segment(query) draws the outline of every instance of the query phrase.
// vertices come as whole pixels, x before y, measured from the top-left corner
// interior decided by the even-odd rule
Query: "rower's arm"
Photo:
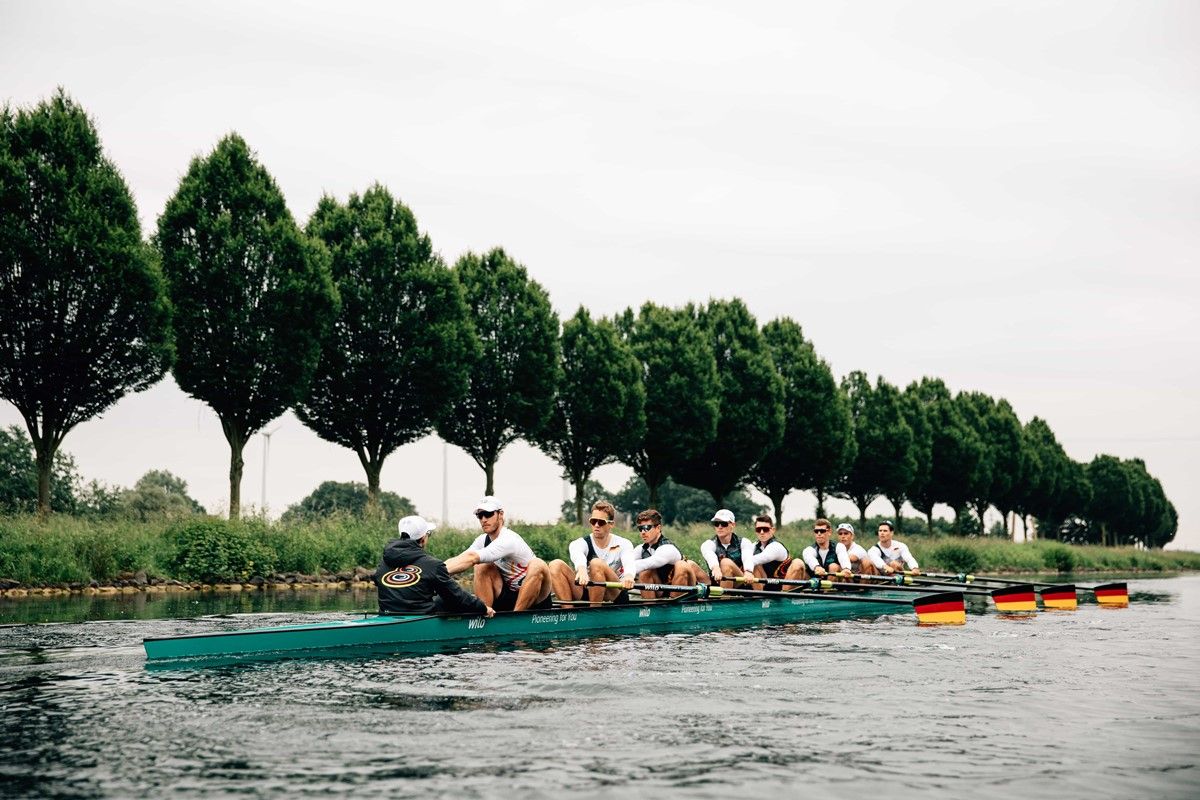
[[[466,592],[457,582],[451,578],[447,565],[443,564],[437,569],[434,582],[436,592],[443,598],[445,610],[453,612],[458,611],[482,615],[486,613],[488,607],[474,595]]]
[[[801,557],[806,566],[810,572],[814,571],[819,565],[816,556],[816,549],[812,546],[808,546],[803,549]]]
[[[633,563],[633,573],[635,577],[637,573],[652,569],[656,569],[682,560],[682,555],[674,545],[666,544],[660,547],[646,559],[636,559]]]
[[[915,570],[919,568],[919,564],[913,556],[906,545],[902,545],[901,552],[902,559],[910,570]]]
[[[569,558],[572,565],[576,571],[587,567],[587,553],[586,546],[583,539],[575,539],[569,543],[568,550]]]
[[[445,564],[449,574],[454,575],[465,571],[472,568],[481,561],[478,551],[468,549],[462,553],[446,561]]]
[[[877,570],[884,570],[886,565],[883,559],[883,554],[879,547],[873,546],[867,550],[869,560]]]
[[[839,564],[843,570],[848,571],[852,569],[848,551],[844,544],[837,542],[835,550]]]
[[[707,539],[700,545],[700,552],[701,556],[706,562],[710,571],[717,569],[719,565],[719,561],[716,555],[715,545],[711,539]]]

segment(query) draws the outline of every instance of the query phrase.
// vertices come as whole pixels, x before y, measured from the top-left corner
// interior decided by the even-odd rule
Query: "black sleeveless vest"
[[[664,536],[660,536],[659,540],[652,546],[646,543],[643,543],[640,557],[644,559],[649,557],[660,547],[665,544],[674,544]],[[665,584],[670,582],[671,575],[674,569],[674,564],[670,564],[657,568],[656,573],[658,577],[658,583]]]
[[[780,568],[791,560],[789,556],[784,559],[776,561],[768,562],[758,565],[763,568],[766,577],[784,577],[778,574]],[[756,542],[753,552],[757,557],[767,546],[776,541],[774,536],[766,542]]]

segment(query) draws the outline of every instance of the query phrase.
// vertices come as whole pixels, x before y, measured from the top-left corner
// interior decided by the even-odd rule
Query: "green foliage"
[[[1070,573],[1074,571],[1077,561],[1073,550],[1065,545],[1055,545],[1045,547],[1042,551],[1043,560],[1046,567],[1061,573]]]
[[[864,373],[855,370],[843,380],[842,388],[848,400],[856,444],[856,456],[836,488],[837,494],[850,500],[858,507],[861,521],[865,524],[867,506],[879,495],[901,492],[911,484],[916,465],[913,453],[913,434],[905,418],[899,391],[880,376],[874,388]]]
[[[520,436],[533,437],[545,423],[551,411],[558,372],[558,321],[545,290],[528,276],[525,268],[511,259],[502,249],[496,248],[481,256],[468,252],[455,265],[454,272],[462,287],[481,347],[468,367],[468,393],[459,401],[447,407],[436,428],[443,439],[464,449],[485,472],[485,494],[494,493],[494,465],[503,449]]]
[[[205,158],[194,158],[159,220],[156,239],[174,308],[178,356],[173,375],[184,392],[210,405],[218,415],[231,450],[230,517],[239,517],[242,451],[250,435],[304,397],[319,357],[321,341],[338,309],[338,296],[331,279],[326,248],[305,236],[296,225],[275,182],[240,137],[231,133]]]
[[[940,564],[943,568],[956,573],[974,573],[980,569],[980,558],[976,550],[959,542],[950,542],[938,546],[930,551],[928,558],[931,562]]]
[[[0,113],[0,397],[13,403],[26,421],[36,454],[38,507],[43,514],[50,510],[54,456],[66,434],[76,425],[99,414],[128,393],[144,390],[158,381],[171,363],[170,306],[153,252],[143,242],[133,197],[115,166],[104,156],[96,129],[82,108],[62,92],[28,110],[5,106]]]
[[[429,237],[419,232],[414,214],[378,183],[361,195],[352,194],[345,206],[325,195],[308,223],[307,234],[322,241],[331,253],[331,270],[341,301],[340,310],[322,344],[321,356],[306,397],[295,406],[298,418],[324,439],[355,451],[366,472],[370,497],[378,498],[380,473],[385,459],[399,447],[427,435],[444,409],[459,400],[467,388],[467,366],[479,349],[460,285],[433,250]]]
[[[853,462],[857,451],[852,419],[844,393],[839,390],[829,365],[818,357],[812,345],[804,339],[800,326],[789,318],[781,318],[768,323],[763,330],[763,339],[783,381],[785,424],[782,442],[765,455],[751,472],[750,482],[772,500],[776,520],[781,519],[783,499],[794,489],[811,489],[834,486]]]
[[[120,493],[114,512],[131,519],[145,520],[157,517],[176,518],[206,513],[204,508],[188,494],[186,481],[165,470],[151,470],[141,477],[132,489]]]
[[[697,456],[716,435],[719,410],[717,367],[709,335],[698,323],[689,309],[671,310],[646,302],[636,316],[628,308],[616,323],[641,365],[645,395],[645,432],[622,458],[649,487],[650,505],[658,505],[660,486],[686,461]]]
[[[911,493],[910,501],[914,507],[929,518],[936,503],[945,503],[956,509],[964,508],[974,494],[984,457],[983,443],[964,419],[961,410],[942,381],[926,377],[907,388],[920,402],[928,418],[931,432],[931,467],[928,482]]]
[[[38,478],[32,443],[24,431],[15,425],[0,429],[0,513],[28,513],[36,510],[38,497]],[[67,452],[59,450],[55,453],[50,478],[50,509],[57,512],[71,512],[77,509],[78,504],[76,494],[79,479],[73,458]]]
[[[597,467],[613,461],[641,441],[645,431],[645,392],[641,378],[641,365],[629,346],[621,340],[614,326],[606,320],[594,321],[583,307],[563,325],[559,377],[551,412],[546,424],[534,438],[537,446],[563,468],[565,475],[576,488],[575,522],[582,525],[585,481]]]
[[[740,299],[713,301],[697,312],[697,321],[709,336],[717,366],[717,384],[720,403],[716,435],[699,454],[680,463],[672,476],[676,481],[706,490],[716,504],[745,483],[751,471],[764,455],[780,443],[784,430],[783,384],[756,321]]]
[[[214,518],[201,518],[175,523],[166,533],[169,549],[166,566],[171,572],[183,579],[209,583],[245,580],[256,574],[265,575],[275,571],[274,554],[261,540],[265,525],[255,520],[225,520]]]
[[[707,492],[669,480],[665,481],[660,490],[657,505],[651,504],[648,489],[644,480],[635,476],[614,496],[609,498],[618,509],[634,516],[646,508],[656,508],[662,515],[666,525],[685,525],[695,523],[708,523],[718,508],[729,508],[739,521],[748,521],[755,515],[768,511],[753,500],[747,490],[740,488],[722,498],[718,505],[714,505],[713,499]]]
[[[325,481],[306,497],[289,507],[282,516],[284,522],[296,522],[340,515],[346,515],[361,518],[367,515],[368,487],[362,483]],[[379,505],[385,525],[395,525],[400,518],[417,513],[411,501],[393,492],[384,491],[379,494]]]

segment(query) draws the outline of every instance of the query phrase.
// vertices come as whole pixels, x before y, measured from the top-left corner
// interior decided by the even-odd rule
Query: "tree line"
[[[886,497],[899,517],[907,503],[932,524],[935,503],[954,508],[956,530],[965,531],[992,506],[1055,539],[1162,546],[1174,536],[1178,515],[1142,462],[1099,456],[1086,466],[1070,460],[1043,419],[1021,422],[1007,401],[976,392],[952,393],[940,379],[925,378],[903,389],[854,371],[838,382],[793,319],[775,319],[762,326],[736,297],[670,309],[650,302],[606,320],[583,308],[560,322],[544,289],[502,248],[462,255],[452,266],[442,260],[408,208],[378,183],[342,202],[325,195],[303,228],[294,220],[277,183],[236,132],[192,160],[147,242],[142,237],[133,198],[84,110],[61,90],[33,108],[3,108],[0,126],[0,394],[21,412],[36,454],[38,509],[48,512],[54,456],[68,431],[130,393],[148,388],[170,371],[182,390],[213,408],[230,448],[229,514],[239,516],[243,447],[265,424],[289,409],[323,439],[355,451],[365,472],[369,505],[378,509],[382,466],[394,450],[433,432],[467,452],[484,472],[486,494],[495,492],[494,466],[507,445],[524,438],[552,458],[576,488],[575,518],[581,520],[588,479],[601,464],[629,464],[655,505],[668,481],[704,490],[717,503],[749,484],[770,498],[777,518],[790,491],[813,490],[821,516],[829,496],[852,500],[864,521],[871,502]]]

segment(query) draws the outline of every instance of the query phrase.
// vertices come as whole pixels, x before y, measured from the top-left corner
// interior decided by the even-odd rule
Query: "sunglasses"
[[[756,527],[755,530],[756,533],[769,533],[772,529],[769,527]]]
[[[599,518],[589,518],[589,523],[593,528],[598,526],[602,527],[611,524],[611,520]]]
[[[713,521],[713,528],[721,528],[730,526],[732,523],[720,521]]]
[[[654,529],[657,526],[650,524],[639,524],[636,529],[640,532],[648,532]]]
[[[495,515],[498,512],[494,511],[478,511],[474,513],[478,520],[488,519]]]
[[[815,533],[827,533],[831,530],[828,528],[814,528],[813,531]]]

